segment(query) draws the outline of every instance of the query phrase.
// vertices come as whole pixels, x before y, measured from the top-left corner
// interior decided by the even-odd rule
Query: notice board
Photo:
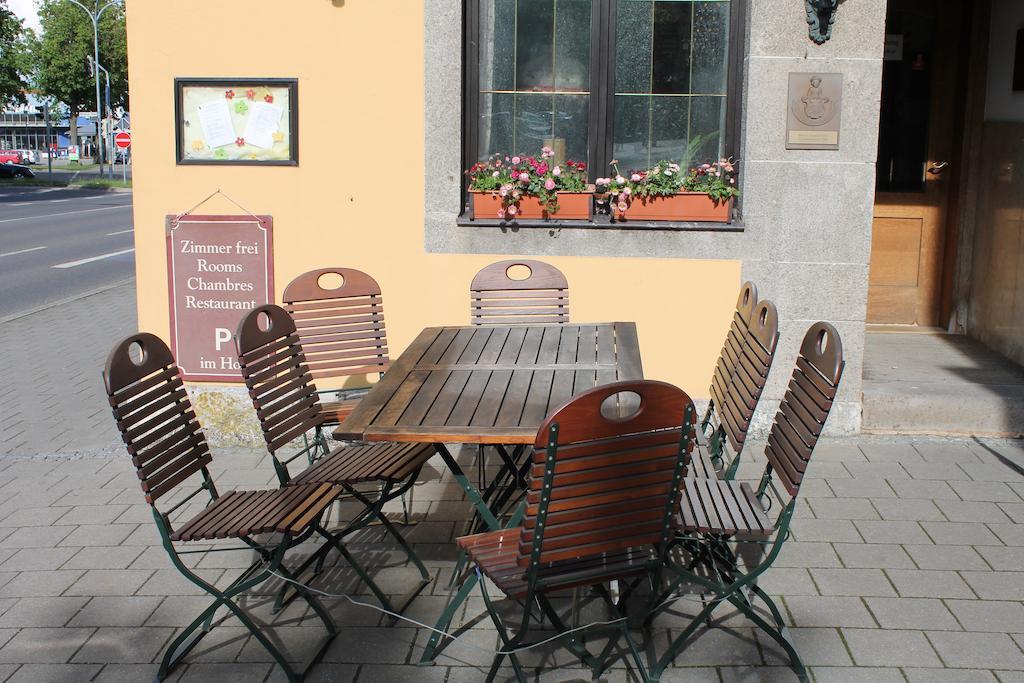
[[[167,262],[171,345],[185,380],[232,382],[242,382],[233,338],[240,320],[254,308],[274,301],[272,217],[247,215],[187,215],[166,217]]]

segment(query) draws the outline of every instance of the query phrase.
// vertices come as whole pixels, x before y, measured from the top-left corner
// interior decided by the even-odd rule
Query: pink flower
[[[729,180],[730,184],[735,184],[735,180],[734,178],[730,178]]]
[[[625,212],[628,208],[626,203],[624,202],[619,202],[617,206],[618,210],[621,212]]]
[[[631,194],[631,188],[627,187],[622,188],[621,193],[626,196],[627,196]]]
[[[517,213],[517,209],[515,205],[510,205],[507,209],[508,214],[513,216]]]
[[[638,182],[642,179],[639,173],[633,173],[631,176],[630,180],[634,182]]]
[[[545,188],[550,191],[555,189],[555,182],[552,178],[548,178],[545,182]]]
[[[497,213],[498,218],[500,219],[504,219],[505,217],[505,211],[501,208]]]
[[[615,179],[616,184],[621,184],[625,183],[625,179],[622,175],[617,175]]]
[[[667,176],[671,176],[673,175],[673,171],[669,170],[665,170],[664,173]]]
[[[530,178],[529,174],[525,172],[524,172],[519,175],[519,180],[523,182],[528,182]]]
[[[611,183],[611,179],[609,178],[597,178],[595,182],[598,185],[610,185]]]
[[[520,157],[516,156],[514,156],[510,159],[513,164],[517,164],[521,162],[521,161]]]
[[[495,178],[499,177],[500,173],[498,171],[494,171],[491,176]]]
[[[542,149],[542,158],[547,158],[553,156],[553,149],[547,146],[543,146]]]
[[[552,174],[557,177],[561,176],[562,172],[560,166],[555,166],[552,171]]]

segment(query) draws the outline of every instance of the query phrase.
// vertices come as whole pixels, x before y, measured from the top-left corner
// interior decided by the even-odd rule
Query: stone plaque
[[[842,96],[842,74],[834,73],[790,73],[789,77],[786,144],[788,149],[839,150],[840,119]]]
[[[167,216],[166,231],[171,345],[185,379],[201,381],[241,382],[233,336],[242,317],[254,308],[274,301],[273,285],[272,222],[271,216],[227,215],[210,216],[188,215],[183,217]]]

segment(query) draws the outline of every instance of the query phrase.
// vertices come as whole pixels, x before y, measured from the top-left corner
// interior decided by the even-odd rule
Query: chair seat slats
[[[681,511],[682,530],[686,532],[694,531],[719,535],[751,534],[762,535],[771,531],[772,525],[748,483],[743,482],[702,479],[698,480],[687,479],[685,483],[685,495],[682,500]]]
[[[267,491],[232,491],[224,494],[179,528],[170,538],[175,541],[213,540],[239,536],[251,536],[271,532],[295,534],[304,529],[325,510],[341,492],[340,488],[325,484],[312,484]]]
[[[344,446],[316,461],[313,465],[294,477],[291,482],[295,484],[318,483],[355,483],[363,481],[403,481],[426,462],[433,454],[433,448],[428,444],[400,444],[386,443],[381,445],[363,446]]]

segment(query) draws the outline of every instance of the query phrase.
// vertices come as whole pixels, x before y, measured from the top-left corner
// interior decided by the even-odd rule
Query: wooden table
[[[508,499],[507,492],[523,486],[530,459],[518,463],[518,454],[533,441],[545,417],[572,397],[595,386],[622,380],[643,378],[635,323],[617,323],[502,326],[435,327],[425,328],[333,434],[335,438],[409,442],[432,442],[488,529],[500,529],[499,511]],[[505,464],[482,493],[469,479],[444,444],[465,443],[495,446]],[[476,580],[472,574],[450,601],[434,628],[446,629],[456,608],[464,601]],[[436,632],[431,635],[421,661],[432,662],[440,636]],[[510,527],[520,523],[521,511],[507,520]],[[508,475],[511,485],[500,490],[499,479]],[[518,445],[511,455],[504,449],[505,445]]]
[[[424,329],[334,433],[335,438],[443,443],[530,444],[546,416],[571,397],[597,385],[643,377],[635,324],[619,322],[584,325],[566,324],[511,326],[432,327]]]

